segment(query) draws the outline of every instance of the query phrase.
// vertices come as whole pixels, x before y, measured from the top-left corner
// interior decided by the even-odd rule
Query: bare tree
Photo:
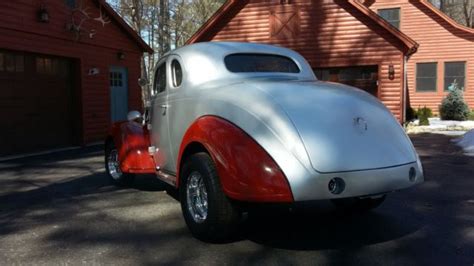
[[[472,0],[463,0],[463,11],[466,22],[466,26],[473,28],[474,28],[474,1]]]
[[[474,0],[430,0],[431,3],[437,7],[446,14],[462,25],[474,28]]]
[[[194,33],[226,0],[106,0],[122,17],[148,44],[156,53],[144,56],[142,60],[142,77],[147,78],[148,74],[152,72],[157,61],[167,52],[183,45]],[[147,93],[144,89],[143,94],[143,99],[147,99]]]

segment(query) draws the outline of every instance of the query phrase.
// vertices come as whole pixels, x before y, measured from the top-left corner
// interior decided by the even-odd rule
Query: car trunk
[[[313,167],[316,171],[327,173],[331,172],[352,171],[382,168],[405,164],[416,161],[416,156],[412,150],[412,144],[397,121],[384,105],[374,97],[360,90],[346,86],[332,83],[291,81],[283,82],[261,81],[256,86],[267,93],[283,108],[296,128],[305,147]]]

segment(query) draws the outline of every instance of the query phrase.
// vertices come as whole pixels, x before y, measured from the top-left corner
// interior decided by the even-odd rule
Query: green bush
[[[469,113],[468,120],[474,120],[474,109]]]
[[[426,107],[420,108],[418,109],[417,114],[419,121],[419,125],[423,126],[425,125],[429,125],[429,120],[427,119],[433,116],[432,110],[429,108],[425,106]]]
[[[452,120],[463,121],[467,119],[470,112],[468,106],[464,100],[462,90],[458,89],[456,85],[454,85],[447,97],[443,99],[439,109],[440,113],[441,120]]]
[[[433,114],[432,109],[429,108],[425,106],[423,108],[419,108],[416,113],[417,117],[417,118],[421,115],[423,115],[427,117],[428,118],[434,117],[433,116]]]

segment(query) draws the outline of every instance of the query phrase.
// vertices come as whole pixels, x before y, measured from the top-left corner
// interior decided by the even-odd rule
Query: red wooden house
[[[85,144],[102,140],[111,122],[125,118],[128,109],[141,109],[141,91],[137,81],[141,75],[140,59],[144,52],[152,53],[151,48],[102,0],[18,0],[0,2],[0,155],[14,154],[61,147]]]
[[[459,88],[464,88],[464,96],[470,107],[474,109],[474,29],[462,26],[453,20],[426,1],[414,0],[364,0],[363,4],[384,17],[402,31],[416,41],[419,45],[417,53],[410,57],[407,63],[407,76],[410,105],[415,108],[426,106],[437,112],[439,105],[448,92],[448,88],[455,82]]]
[[[427,105],[435,110],[445,92],[439,87],[436,92],[424,93],[417,93],[415,83],[415,65],[418,59],[426,58],[424,42],[431,42],[429,49],[432,56],[447,53],[451,54],[445,57],[454,62],[460,61],[459,56],[466,58],[474,57],[472,35],[467,34],[466,29],[454,24],[445,16],[434,11],[434,8],[427,8],[429,4],[421,0],[378,1],[371,0],[229,0],[222,7],[188,42],[215,41],[243,41],[269,43],[288,47],[301,53],[310,63],[319,79],[344,83],[364,89],[381,99],[397,118],[403,121],[406,108],[411,99],[412,106]],[[403,14],[401,23],[392,19],[390,10],[377,14],[377,10],[385,5],[389,8],[400,6]],[[440,50],[435,48],[439,34],[451,34],[449,38],[443,38],[446,44],[438,47],[444,49],[448,47],[448,42],[456,42],[452,49]],[[423,7],[424,11],[417,15],[409,12],[403,13],[403,6]],[[430,35],[424,36],[425,27],[434,27],[433,23],[437,24],[436,29],[443,28],[443,33],[434,34],[434,30],[429,29]],[[473,107],[472,95],[474,91],[473,84],[466,88],[466,96]],[[426,66],[421,66],[419,84],[427,84],[431,81],[423,78]],[[458,42],[469,45],[469,41],[471,46],[462,46],[462,52],[452,53]],[[412,22],[408,20],[419,15],[424,18]],[[466,69],[473,69],[474,62],[466,63]],[[457,69],[460,65],[453,65],[451,69]],[[447,81],[453,81],[453,77],[446,77]],[[428,62],[434,61],[438,57],[432,57]],[[441,71],[442,67],[440,62],[437,69]],[[404,27],[413,29],[405,32]],[[414,31],[418,27],[422,28],[418,32]],[[470,84],[466,77],[466,85]],[[429,24],[422,27],[421,23]]]

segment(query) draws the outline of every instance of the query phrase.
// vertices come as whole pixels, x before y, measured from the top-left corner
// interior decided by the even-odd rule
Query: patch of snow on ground
[[[458,126],[468,128],[474,128],[474,121],[470,120],[464,121],[458,121],[446,120],[442,120],[439,118],[429,118],[430,126],[437,127],[443,126],[448,127],[453,127]]]
[[[453,141],[459,146],[463,148],[466,154],[466,155],[473,156],[474,156],[474,129],[471,130],[464,134],[464,136]]]
[[[430,125],[426,126],[419,126],[419,119],[409,123],[407,127],[407,133],[439,133],[444,134],[447,132],[459,132],[462,134],[469,130],[474,129],[474,121],[469,120],[467,121],[460,121],[442,120],[438,117],[429,118]],[[453,135],[452,133],[448,135]]]

